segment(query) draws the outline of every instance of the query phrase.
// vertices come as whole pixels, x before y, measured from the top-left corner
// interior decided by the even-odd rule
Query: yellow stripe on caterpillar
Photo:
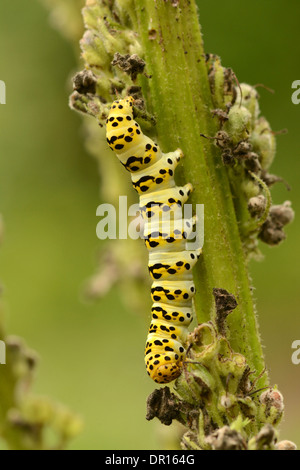
[[[181,281],[179,286],[178,281],[173,281],[165,280],[163,281],[156,281],[152,283],[151,290],[151,295],[152,301],[156,303],[159,302],[163,304],[167,303],[172,306],[174,304],[179,306],[186,305],[190,304],[195,294],[195,286],[193,281],[189,280]]]
[[[189,183],[184,186],[180,187],[177,186],[159,191],[149,194],[140,196],[140,209],[142,216],[146,219],[155,218],[158,220],[169,220],[171,216],[175,219],[181,219],[183,214],[183,205],[188,200],[189,196],[193,189],[192,185]]]
[[[182,251],[186,249],[187,240],[190,239],[195,224],[197,219],[195,215],[193,218],[189,219],[163,220],[158,221],[153,218],[147,219],[144,225],[144,238],[146,246],[149,251]]]
[[[175,187],[174,174],[175,169],[183,156],[182,150],[178,149],[176,151],[166,154],[162,154],[161,159],[154,164],[136,172],[131,177],[133,186],[139,194],[144,194],[168,188]]]
[[[173,279],[175,275],[177,281],[186,280],[192,280],[192,269],[201,255],[201,248],[200,250],[175,252],[167,252],[163,253],[159,252],[149,253],[149,260],[148,269],[153,280],[164,279]]]

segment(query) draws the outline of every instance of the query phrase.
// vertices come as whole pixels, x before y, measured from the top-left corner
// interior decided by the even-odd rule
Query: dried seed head
[[[222,149],[227,149],[230,145],[230,138],[227,132],[223,131],[218,131],[215,137],[217,146]]]
[[[286,238],[286,236],[283,230],[284,226],[293,221],[294,217],[294,212],[289,201],[286,201],[284,204],[276,206],[271,206],[270,213],[268,218],[262,227],[262,229],[259,235],[259,238],[266,243],[272,246],[278,245],[281,242]]]
[[[232,430],[229,426],[225,426],[219,429],[211,434],[207,437],[206,442],[211,445],[214,450],[243,450],[246,448],[246,444],[242,436],[236,430]]]
[[[85,69],[84,70],[76,74],[74,78],[73,79],[73,89],[79,93],[81,94],[85,94],[90,93],[94,94],[96,93],[96,89],[97,79],[95,75],[92,71]]]
[[[280,243],[286,239],[286,235],[282,229],[282,227],[279,227],[273,224],[270,218],[269,217],[263,226],[261,231],[259,235],[259,239],[265,243],[271,246],[275,246],[280,244]]]
[[[223,109],[218,108],[211,111],[211,112],[214,117],[218,117],[219,120],[221,125],[222,126],[224,122],[225,122],[229,119],[228,114],[227,112],[222,110]]]
[[[274,428],[271,424],[270,425],[269,423],[264,426],[254,438],[255,442],[255,446],[256,450],[262,450],[273,449],[274,447],[274,443],[276,440],[276,432]]]
[[[242,141],[238,143],[238,145],[234,148],[233,153],[234,155],[238,155],[239,156],[244,154],[248,154],[252,149],[252,145],[248,142],[246,141]]]
[[[261,217],[264,212],[266,208],[267,201],[265,197],[262,195],[258,195],[258,196],[251,198],[248,203],[248,209],[252,217]]]
[[[262,177],[263,181],[267,184],[268,187],[270,187],[275,184],[280,182],[284,184],[287,190],[290,191],[291,189],[291,188],[287,182],[282,178],[278,176],[273,174],[269,174],[266,170],[263,170],[262,173]]]
[[[264,392],[260,395],[260,401],[261,403],[266,405],[267,408],[275,407],[280,413],[282,413],[284,409],[284,405],[283,398],[282,394],[277,390],[275,389],[271,389]]]
[[[179,411],[177,406],[178,400],[174,394],[169,391],[171,390],[167,387],[162,388],[154,390],[148,398],[147,403],[147,414],[146,419],[151,420],[157,417],[163,424],[168,426],[171,424],[173,419],[179,419]]]
[[[261,172],[261,167],[259,159],[259,157],[256,153],[252,152],[249,153],[243,156],[243,161],[246,169],[256,174],[260,174]]]
[[[295,214],[291,206],[291,202],[290,201],[286,201],[281,205],[272,206],[270,210],[270,215],[273,219],[277,221],[284,226],[292,222],[294,219]]]
[[[287,440],[282,440],[284,441],[280,441],[276,446],[276,450],[297,450],[297,448],[296,444],[292,442]]]
[[[284,409],[284,405],[283,398],[282,394],[275,388],[274,389],[270,389],[263,393],[261,395],[259,399],[261,404],[261,412],[262,420],[269,424],[273,425],[277,425],[282,417]]]
[[[232,155],[232,153],[230,149],[225,149],[225,150],[222,154],[222,159],[223,163],[225,166],[229,166],[233,167],[234,166],[236,162],[236,158]]]
[[[218,331],[222,336],[226,336],[226,321],[227,317],[233,310],[237,308],[237,302],[234,295],[230,293],[224,289],[218,288],[214,288],[213,293],[215,301],[216,313],[216,323]]]
[[[133,55],[128,54],[122,55],[120,53],[116,52],[113,59],[111,63],[112,66],[116,66],[124,72],[130,76],[134,82],[138,74],[143,74],[146,64],[144,60],[140,58],[137,54],[131,54]]]

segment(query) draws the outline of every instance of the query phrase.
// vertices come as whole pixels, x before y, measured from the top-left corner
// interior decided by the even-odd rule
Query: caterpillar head
[[[128,96],[123,99],[114,101],[110,109],[109,116],[115,115],[117,114],[118,116],[123,115],[132,115],[132,111],[134,102],[134,98],[132,96]]]
[[[145,138],[143,135],[139,125],[133,119],[133,105],[134,101],[133,97],[129,96],[121,100],[117,100],[112,104],[106,123],[106,135],[108,144],[113,151],[115,151],[118,157],[125,167],[128,165],[128,157],[122,160],[122,155],[132,149],[132,147]],[[136,159],[133,154],[131,158]],[[126,168],[130,170],[130,166]]]

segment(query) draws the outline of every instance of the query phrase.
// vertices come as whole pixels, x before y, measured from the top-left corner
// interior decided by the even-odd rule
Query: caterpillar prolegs
[[[146,246],[149,252],[149,272],[152,279],[151,296],[153,301],[152,316],[145,349],[145,361],[148,374],[156,383],[169,383],[181,374],[182,366],[186,354],[185,345],[189,326],[192,320],[192,300],[195,293],[195,287],[193,282],[192,269],[200,255],[201,249],[191,251],[186,248],[186,241],[193,228],[196,219],[183,219],[182,210],[193,188],[189,183],[182,187],[175,186],[174,171],[183,155],[180,149],[166,154],[148,137],[143,134],[139,125],[133,118],[133,98],[129,96],[112,104],[106,123],[107,141],[110,147],[117,155],[120,161],[131,174],[132,184],[140,196],[140,210],[144,223],[144,237]]]

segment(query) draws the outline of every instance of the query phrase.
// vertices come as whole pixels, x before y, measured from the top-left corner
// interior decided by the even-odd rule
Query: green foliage
[[[53,402],[47,398],[37,397],[32,394],[31,390],[37,360],[36,353],[28,349],[23,340],[17,337],[6,336],[3,321],[0,324],[0,339],[4,342],[6,351],[6,363],[1,365],[0,398],[0,437],[10,450],[56,450],[65,448],[71,438],[77,436],[81,429],[81,420],[66,408]],[[2,238],[2,228],[1,226],[0,239]]]

